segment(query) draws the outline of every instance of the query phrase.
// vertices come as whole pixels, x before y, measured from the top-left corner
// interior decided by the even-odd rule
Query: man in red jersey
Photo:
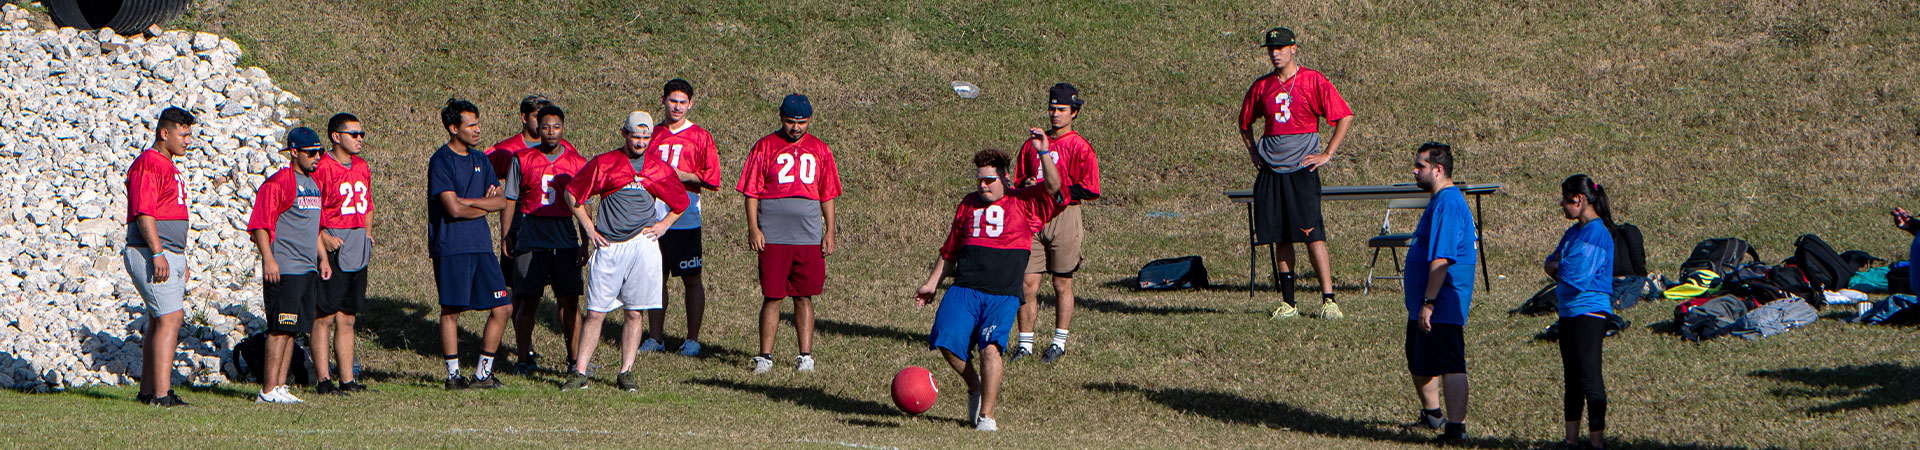
[[[332,153],[319,159],[314,177],[320,187],[323,206],[321,216],[321,243],[331,265],[332,277],[322,283],[322,293],[316,304],[310,340],[315,371],[321,380],[315,386],[315,393],[325,395],[364,391],[365,387],[355,378],[355,319],[365,299],[370,254],[374,239],[369,225],[371,221],[371,170],[367,162],[359,156],[364,144],[365,132],[358,118],[350,113],[338,113],[330,118],[328,125]],[[337,352],[338,386],[331,377],[329,361],[330,351]]]
[[[635,110],[621,130],[624,146],[593,158],[564,193],[574,216],[581,222],[594,249],[589,265],[591,276],[587,318],[578,351],[580,358],[571,368],[569,377],[561,387],[563,391],[587,388],[589,360],[599,341],[600,328],[608,312],[624,306],[627,312],[621,343],[621,368],[615,383],[621,390],[634,391],[639,387],[632,371],[641,336],[642,311],[661,308],[665,284],[659,240],[688,206],[688,195],[671,167],[649,159],[649,145],[653,131],[651,115]],[[599,196],[598,215],[589,215],[586,204],[588,197]],[[656,205],[664,205],[665,211],[656,210]]]
[[[914,300],[922,307],[932,302],[940,280],[950,274],[955,280],[940,303],[929,337],[929,349],[937,349],[967,384],[969,421],[980,431],[998,431],[993,412],[1004,372],[1000,354],[1006,349],[1007,326],[1011,326],[1020,307],[1019,292],[1034,233],[1039,232],[1064,205],[1060,198],[1062,178],[1049,154],[1048,136],[1037,128],[1031,130],[1044,178],[1038,185],[1015,189],[1009,187],[1008,167],[1011,158],[997,150],[983,150],[973,156],[978,189],[962,198],[936,261],[926,282],[917,289]],[[977,369],[971,362],[970,356],[977,349],[981,360]]]
[[[539,109],[554,104],[542,94],[529,94],[520,101],[518,111],[523,124],[521,132],[507,137],[488,148],[484,153],[498,181],[504,182],[512,162],[519,151],[538,146],[541,141],[537,113]],[[503,277],[509,281],[508,291],[512,292],[511,280],[515,279],[514,260],[510,255],[512,251],[506,243],[502,241],[499,264]],[[530,360],[523,360],[510,371],[523,375],[519,369],[526,367],[535,367],[534,362]],[[519,218],[517,209],[505,210],[502,215],[515,215],[514,219]],[[529,347],[521,350],[527,354],[536,354]]]
[[[721,173],[717,148],[710,133],[686,117],[693,106],[693,87],[685,80],[676,78],[664,84],[662,99],[665,119],[654,127],[648,156],[673,168],[678,179],[689,193],[690,205],[660,241],[666,275],[681,277],[684,285],[687,335],[678,352],[686,356],[699,356],[702,347],[699,341],[706,297],[702,276],[703,261],[702,204],[700,192],[717,190]],[[648,312],[649,339],[641,345],[640,351],[664,351],[663,329],[666,315],[665,307]]]
[[[822,292],[826,272],[824,258],[835,251],[835,217],[834,200],[842,191],[831,149],[807,131],[813,110],[806,96],[792,93],[784,99],[780,108],[781,129],[757,141],[744,164],[736,190],[744,194],[749,246],[758,254],[760,284],[764,299],[760,313],[760,353],[752,359],[754,373],[766,373],[773,365],[771,352],[779,319],[780,301],[791,296],[794,300],[794,322],[798,337],[797,371],[808,372],[815,370],[811,349],[814,319],[812,299]]]
[[[510,164],[504,190],[507,199],[516,202],[515,214],[502,214],[501,239],[514,262],[511,279],[515,314],[513,321],[520,360],[513,368],[513,373],[528,374],[538,369],[531,351],[535,315],[546,288],[550,285],[557,303],[562,337],[567,348],[568,361],[573,361],[579,329],[578,299],[583,290],[581,271],[586,255],[576,221],[559,195],[587,162],[564,137],[565,112],[556,105],[546,105],[536,111],[542,143],[532,148],[520,150]]]
[[[183,315],[183,301],[190,270],[186,259],[189,225],[188,198],[184,179],[172,159],[186,156],[197,119],[184,109],[169,106],[159,114],[153,146],[139,154],[127,170],[126,183],[128,228],[123,258],[130,277],[143,302],[148,319],[142,346],[143,353],[138,401],[159,406],[188,406],[172,390],[173,362]]]
[[[312,178],[323,150],[317,133],[307,127],[298,127],[289,132],[287,139],[292,162],[265,180],[258,190],[248,224],[248,230],[261,258],[264,283],[263,308],[267,321],[264,377],[257,403],[295,404],[304,402],[292,394],[287,384],[295,334],[312,331],[315,306],[321,294],[321,283],[332,276],[327,253],[321,250],[321,220],[323,205],[319,184]]]
[[[1299,66],[1296,57],[1298,49],[1292,31],[1281,26],[1267,31],[1263,46],[1274,69],[1256,80],[1246,93],[1237,124],[1253,166],[1258,172],[1254,189],[1256,244],[1276,244],[1283,301],[1271,314],[1274,319],[1296,316],[1294,262],[1294,243],[1306,244],[1323,296],[1322,317],[1336,320],[1343,316],[1335,301],[1329,254],[1320,203],[1321,180],[1318,169],[1326,165],[1342,144],[1353,120],[1353,113],[1333,85],[1319,72]],[[1319,122],[1323,118],[1335,127],[1324,151],[1320,151]],[[1265,128],[1256,130],[1254,123],[1265,120]]]
[[[1080,205],[1081,201],[1096,199],[1100,196],[1098,158],[1089,144],[1072,127],[1084,103],[1074,85],[1059,82],[1049,89],[1049,127],[1047,134],[1051,151],[1046,155],[1060,172],[1064,203],[1057,216],[1035,235],[1023,282],[1017,347],[1007,361],[1012,362],[1033,354],[1037,316],[1037,296],[1043,275],[1051,274],[1057,300],[1055,329],[1051,343],[1042,356],[1042,362],[1053,363],[1065,354],[1070,324],[1074,310],[1073,275],[1083,260],[1081,249],[1085,234]],[[1021,149],[1014,177],[1018,186],[1033,186],[1045,180],[1041,170],[1041,154],[1034,144],[1036,140],[1028,139]]]

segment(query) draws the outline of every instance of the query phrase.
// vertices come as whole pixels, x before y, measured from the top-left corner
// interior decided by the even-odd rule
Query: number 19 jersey
[[[1042,185],[1008,191],[1006,196],[992,203],[985,202],[977,192],[968,195],[960,202],[946,239],[940,250],[942,260],[955,261],[954,286],[965,287],[994,295],[1019,296],[1033,236],[1065,206],[1060,200],[1049,195]]]

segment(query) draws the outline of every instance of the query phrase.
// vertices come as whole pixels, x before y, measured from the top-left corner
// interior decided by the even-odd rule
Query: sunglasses
[[[360,139],[364,139],[366,134],[364,131],[339,131],[334,133],[344,134],[352,138]]]
[[[981,177],[977,177],[978,183],[983,186],[990,185],[1000,180],[1000,177],[994,176],[985,176]]]
[[[317,148],[309,148],[305,149],[292,149],[296,152],[304,154],[308,156],[316,156],[320,155],[323,151],[323,149]]]

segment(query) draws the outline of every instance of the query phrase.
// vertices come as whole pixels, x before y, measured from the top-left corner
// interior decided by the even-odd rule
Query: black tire
[[[176,18],[185,11],[191,0],[46,0],[53,20],[57,26],[88,30],[109,27],[119,34],[130,35],[142,32],[152,25],[163,24]]]

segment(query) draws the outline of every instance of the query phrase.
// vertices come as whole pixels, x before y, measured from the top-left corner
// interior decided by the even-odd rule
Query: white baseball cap
[[[652,128],[654,124],[654,120],[649,113],[642,111],[632,111],[629,115],[622,129],[629,132],[637,131],[643,128]]]

